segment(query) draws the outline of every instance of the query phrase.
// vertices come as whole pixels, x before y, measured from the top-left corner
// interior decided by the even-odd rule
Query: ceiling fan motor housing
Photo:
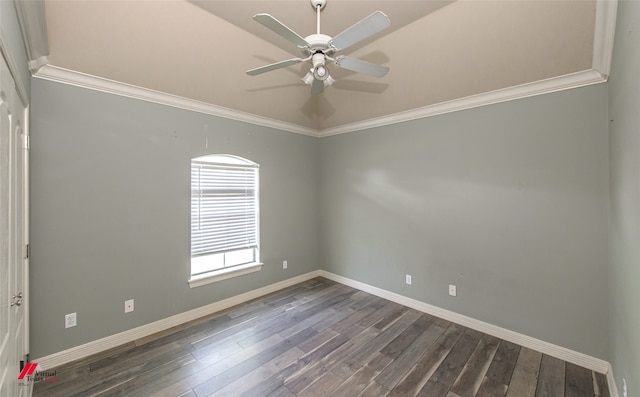
[[[311,55],[318,52],[321,52],[329,56],[334,50],[330,46],[330,40],[333,39],[329,36],[324,34],[311,34],[303,39],[308,43],[308,47],[304,48],[303,51],[306,55]]]

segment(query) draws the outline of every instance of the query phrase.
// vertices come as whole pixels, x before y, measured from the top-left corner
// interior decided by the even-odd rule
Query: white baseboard
[[[543,353],[600,373],[608,374],[611,365],[606,361],[531,337],[457,313],[435,306],[373,286],[322,270],[319,270],[320,276],[400,304],[435,316],[496,337]]]
[[[607,379],[610,395],[612,397],[618,397],[620,396],[618,391],[617,386],[611,365],[609,365],[609,368],[607,374]]]
[[[317,270],[232,297],[129,330],[78,346],[34,360],[46,370],[128,343],[153,334],[215,313],[245,302],[320,276],[397,303],[479,331],[575,364],[600,373],[607,374],[611,397],[619,397],[609,362],[497,326],[395,293],[323,270]]]
[[[84,358],[96,353],[110,349],[171,328],[215,313],[245,302],[317,277],[321,274],[317,270],[291,278],[213,303],[135,328],[59,352],[33,360],[39,364],[44,370],[51,369],[70,362]]]

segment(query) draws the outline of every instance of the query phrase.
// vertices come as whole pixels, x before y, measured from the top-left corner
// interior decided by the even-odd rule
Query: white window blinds
[[[191,256],[194,257],[251,248],[256,249],[258,242],[258,165],[222,164],[196,160],[191,160]]]

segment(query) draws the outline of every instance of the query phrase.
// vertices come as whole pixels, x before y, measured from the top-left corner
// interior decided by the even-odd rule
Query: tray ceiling
[[[361,1],[330,0],[322,13],[322,33],[333,36],[376,10],[384,11],[392,21],[391,27],[345,52],[350,56],[390,66],[390,73],[382,80],[329,66],[337,82],[321,94],[312,96],[308,87],[299,80],[309,67],[303,64],[253,77],[245,75],[246,70],[300,55],[296,47],[252,20],[254,13],[269,13],[303,36],[316,32],[315,12],[308,0],[266,1],[153,1],[86,1],[46,0],[45,5],[49,46],[48,65],[253,115],[295,125],[309,130],[324,131],[507,88],[593,70],[596,41],[596,1],[540,1],[536,0],[480,1],[467,0],[453,1]]]

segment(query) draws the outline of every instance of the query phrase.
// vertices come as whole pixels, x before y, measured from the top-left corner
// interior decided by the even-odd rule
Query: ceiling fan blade
[[[303,59],[299,58],[295,58],[283,61],[256,68],[246,71],[247,74],[253,76],[257,75],[282,68],[294,65],[304,61]]]
[[[387,15],[380,11],[376,11],[367,17],[353,25],[333,38],[331,41],[331,45],[337,50],[341,50],[346,48],[376,33],[385,29],[390,26],[390,20]]]
[[[320,80],[314,79],[314,80],[311,87],[311,94],[314,95],[323,92],[324,88],[324,82]]]
[[[299,47],[306,47],[309,45],[302,37],[282,23],[275,18],[268,14],[258,14],[253,17],[253,19]]]
[[[338,56],[335,61],[336,65],[344,69],[366,74],[379,78],[383,77],[388,73],[389,69],[388,67],[379,65],[366,61],[354,58],[343,56]]]

